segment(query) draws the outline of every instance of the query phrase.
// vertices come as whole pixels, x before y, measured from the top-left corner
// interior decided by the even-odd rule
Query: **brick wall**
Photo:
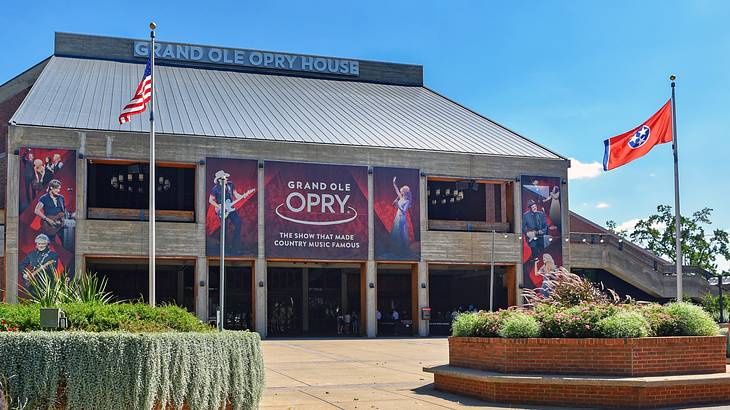
[[[726,340],[723,336],[711,337],[673,337],[626,339],[548,339],[542,338],[526,339],[477,338],[449,337],[449,364],[452,366],[507,373],[534,373],[633,376],[721,373],[726,371],[725,362]]]
[[[493,402],[549,405],[574,407],[594,406],[604,408],[608,407],[619,408],[639,408],[706,403],[727,403],[730,398],[730,382],[704,384],[690,383],[683,384],[676,382],[670,385],[665,384],[654,387],[646,386],[623,386],[604,383],[588,384],[566,384],[546,383],[540,380],[534,383],[485,381],[440,374],[434,374],[434,387],[439,390],[470,396]]]

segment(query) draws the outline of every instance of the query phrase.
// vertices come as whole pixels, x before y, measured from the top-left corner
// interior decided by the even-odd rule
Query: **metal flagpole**
[[[678,144],[677,137],[676,114],[675,83],[676,75],[670,76],[672,94],[671,98],[672,106],[672,124],[673,140],[674,176],[675,200],[675,228],[676,234],[675,236],[676,258],[677,301],[681,301],[683,297],[682,276],[682,264],[683,260],[682,256],[681,239],[681,221],[680,202],[679,179],[678,156]]]
[[[225,200],[227,184],[227,178],[225,177],[220,178],[221,188],[221,193],[219,202],[220,206],[220,247],[219,292],[219,307],[217,316],[218,322],[218,327],[219,331],[223,331],[224,319],[224,294],[225,272],[225,239],[226,227],[225,223],[226,213],[226,204]]]
[[[490,272],[490,284],[489,288],[490,296],[489,301],[490,299],[489,312],[493,311],[493,297],[494,291],[493,293],[494,281],[494,269],[495,247],[495,243],[496,233],[494,229],[492,232],[492,239],[491,256],[490,263],[491,261]]]
[[[155,202],[156,191],[155,154],[155,138],[154,115],[154,89],[155,55],[155,34],[156,24],[152,21],[149,25],[151,30],[150,35],[151,39],[150,58],[150,63],[151,91],[149,107],[150,111],[150,151],[149,174],[149,267],[149,304],[154,307],[156,303],[155,298],[156,293],[155,286],[156,282],[155,261],[155,211],[156,207]]]

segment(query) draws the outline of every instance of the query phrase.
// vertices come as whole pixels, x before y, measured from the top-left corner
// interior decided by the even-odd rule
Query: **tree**
[[[720,256],[730,259],[730,233],[721,229],[713,229],[709,235],[706,230],[712,223],[710,219],[713,209],[704,207],[702,210],[694,212],[691,217],[681,216],[681,224],[683,265],[697,266],[714,273],[717,269],[716,259]],[[675,219],[673,208],[668,205],[658,205],[656,214],[638,222],[629,236],[631,240],[639,244],[655,254],[676,264],[675,231]],[[616,225],[614,221],[607,221],[608,228],[614,232]]]
[[[609,232],[623,239],[628,239],[628,233],[626,230],[622,230],[618,229],[616,222],[612,220],[608,220],[606,223],[606,226]]]

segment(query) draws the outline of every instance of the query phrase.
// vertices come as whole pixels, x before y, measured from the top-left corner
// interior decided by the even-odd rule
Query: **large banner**
[[[420,174],[418,169],[411,169],[380,167],[375,167],[373,172],[374,206],[374,240],[375,256],[376,260],[397,261],[420,261]]]
[[[561,181],[560,177],[528,176],[521,176],[522,223],[523,253],[523,267],[524,287],[529,288],[542,288],[544,275],[563,265],[562,244],[561,199],[560,193]]]
[[[19,154],[20,161],[19,184],[18,255],[19,285],[27,288],[29,279],[40,274],[54,274],[58,276],[64,271],[74,274],[76,189],[76,150],[36,148],[21,148]]]
[[[220,256],[220,244],[221,210],[226,209],[226,256],[256,256],[258,252],[258,213],[257,199],[258,161],[254,160],[215,158],[206,158],[206,191],[207,195],[206,230],[206,256]],[[224,177],[227,181],[224,200],[221,204],[221,181]]]
[[[367,167],[320,164],[273,162],[265,162],[265,195],[266,257],[272,258],[334,260],[366,260],[368,248]]]

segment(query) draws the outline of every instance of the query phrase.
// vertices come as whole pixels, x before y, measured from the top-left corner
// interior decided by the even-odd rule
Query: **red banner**
[[[374,238],[375,256],[376,260],[395,261],[420,261],[420,170],[397,168],[377,167],[373,169],[374,209]]]
[[[366,260],[368,244],[367,183],[367,167],[320,164],[273,162],[265,162],[265,200],[266,258],[333,260]]]
[[[254,160],[214,158],[206,158],[206,256],[220,256],[220,243],[221,209],[225,208],[227,212],[226,221],[226,256],[256,256],[258,252],[258,210],[257,197],[258,161]],[[225,199],[221,202],[222,185],[220,181],[226,179]]]
[[[27,286],[29,278],[36,275],[54,273],[58,275],[66,270],[74,274],[76,190],[76,150],[37,148],[21,148],[19,153],[20,161],[19,184],[19,210],[18,227],[19,235],[18,252],[19,286]]]
[[[563,265],[562,252],[562,211],[560,191],[561,183],[561,178],[555,177],[533,176],[522,176],[521,180],[522,188],[521,196],[522,206],[523,274],[524,288],[542,288],[544,275],[553,271]]]

